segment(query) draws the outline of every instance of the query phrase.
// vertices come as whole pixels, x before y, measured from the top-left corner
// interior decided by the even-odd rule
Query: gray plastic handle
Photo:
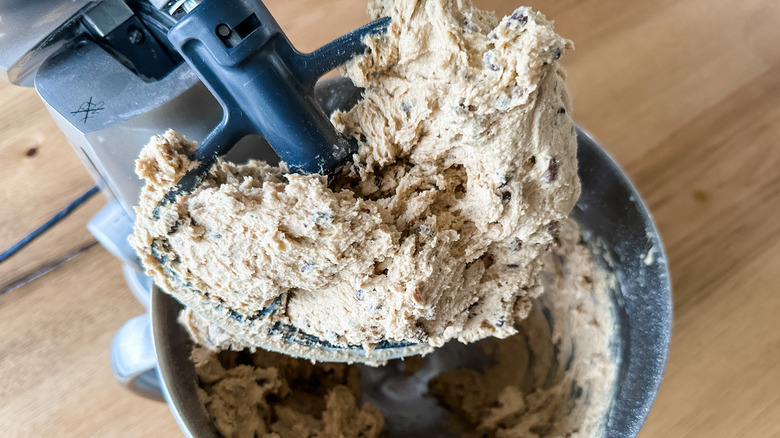
[[[111,363],[115,378],[124,387],[135,393],[148,398],[160,401],[164,401],[160,380],[157,369],[157,360],[153,345],[149,314],[144,314],[130,320],[122,326],[113,339],[111,350]]]

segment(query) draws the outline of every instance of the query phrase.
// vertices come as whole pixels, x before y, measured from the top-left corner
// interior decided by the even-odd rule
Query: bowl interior
[[[571,216],[580,224],[584,240],[598,243],[606,250],[619,286],[613,295],[616,322],[619,330],[616,355],[618,367],[615,395],[607,414],[605,437],[635,437],[641,427],[656,396],[666,361],[671,329],[671,289],[668,269],[662,243],[648,211],[632,184],[610,156],[600,148],[592,138],[582,131],[578,131],[578,155],[582,194]],[[216,432],[196,396],[197,378],[192,364],[189,360],[190,346],[187,334],[175,320],[182,306],[174,299],[154,287],[151,307],[153,335],[164,392],[173,412],[182,428],[189,436],[216,437]],[[480,358],[475,349],[455,345],[434,353],[449,369],[456,365],[479,366]],[[389,436],[431,436],[431,431],[420,430],[410,433],[408,420],[406,426],[393,429],[393,425],[405,422],[388,420]],[[428,400],[429,418],[422,423],[431,423],[435,415],[442,416]],[[370,387],[364,390],[364,398],[372,399]],[[375,371],[365,369],[369,376]]]

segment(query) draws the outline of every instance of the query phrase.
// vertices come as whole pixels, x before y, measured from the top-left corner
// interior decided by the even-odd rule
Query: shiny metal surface
[[[615,300],[619,328],[620,358],[617,382],[617,391],[608,415],[605,437],[635,437],[643,424],[658,391],[667,359],[672,325],[672,293],[670,275],[662,241],[650,213],[636,189],[614,160],[586,133],[578,131],[579,173],[583,188],[581,196],[572,213],[572,217],[579,223],[585,240],[589,242],[598,242],[607,249],[619,287]]]
[[[182,64],[161,81],[145,82],[93,42],[85,42],[46,60],[36,75],[36,89],[53,118],[95,179],[103,183],[108,190],[121,204],[130,218],[134,218],[132,207],[137,204],[142,184],[134,172],[134,163],[142,148],[151,137],[173,128],[195,141],[201,141],[221,117],[221,109],[216,101],[199,81],[186,64]]]
[[[579,131],[579,155],[582,195],[572,215],[580,225],[586,242],[605,247],[619,285],[614,294],[614,306],[619,328],[615,352],[619,366],[615,395],[605,421],[604,437],[636,437],[656,396],[667,358],[672,318],[670,278],[662,243],[648,210],[626,176],[612,159],[586,134]],[[172,410],[187,436],[208,437],[217,436],[195,394],[197,379],[189,357],[190,347],[186,331],[175,321],[182,305],[155,287],[152,294],[151,314],[153,339],[163,391]],[[418,381],[408,390],[402,403],[389,403],[380,392],[384,382],[408,379],[396,362],[388,366],[374,369],[364,369],[364,399],[378,403],[388,421],[386,427],[389,436],[422,437],[448,436],[440,421],[446,421],[439,407],[424,395],[425,385]],[[477,343],[465,346],[453,342],[431,354],[426,362],[436,363],[436,372],[464,365],[479,368],[485,360]],[[416,405],[413,412],[406,412],[397,406]]]
[[[83,20],[85,25],[89,26],[94,33],[102,37],[106,36],[135,14],[123,0],[103,0],[101,3],[90,9],[83,15]]]
[[[159,10],[162,10],[166,5],[170,4],[174,0],[149,0],[149,1],[153,6]]]
[[[175,0],[168,9],[168,13],[171,15],[174,15],[180,12],[188,13],[198,6],[202,2],[199,0]]]
[[[0,80],[6,80],[16,84],[32,85],[31,75],[44,60],[62,46],[63,41],[56,38],[58,32],[66,29],[68,24],[79,17],[81,12],[97,2],[96,0],[34,0],[0,0],[0,71]]]
[[[115,378],[122,385],[128,389],[140,395],[157,400],[163,400],[159,379],[156,374],[156,358],[154,352],[151,348],[151,334],[148,314],[144,314],[130,320],[122,326],[112,341],[111,352],[111,363]]]

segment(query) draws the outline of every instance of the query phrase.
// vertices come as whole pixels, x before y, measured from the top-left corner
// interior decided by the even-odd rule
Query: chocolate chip
[[[311,214],[311,220],[316,224],[322,226],[326,226],[330,225],[333,221],[333,215],[329,212],[315,212]]]
[[[362,301],[364,297],[364,292],[362,289],[359,289],[355,290],[355,297],[358,301]]]
[[[500,328],[504,326],[506,322],[506,320],[502,318],[498,320],[495,325],[498,328]]]
[[[519,251],[523,248],[523,243],[519,238],[515,238],[511,243],[507,245],[507,249],[511,251]]]
[[[502,199],[502,203],[504,204],[506,204],[511,201],[512,195],[510,191],[505,191],[501,193]]]
[[[423,236],[429,236],[432,232],[431,228],[424,224],[422,224],[417,227],[416,226],[415,232]]]
[[[473,32],[478,30],[477,26],[473,23],[471,21],[469,18],[464,16],[463,21],[463,27],[466,31]]]
[[[494,258],[491,254],[487,254],[482,257],[482,259],[484,263],[485,269],[489,269],[495,262]]]
[[[570,391],[570,398],[575,399],[576,399],[580,398],[583,394],[583,388],[575,382],[572,382],[571,388]]]
[[[558,60],[561,58],[562,54],[562,49],[559,47],[555,47],[551,52],[551,54],[554,60]]]
[[[406,112],[407,113],[411,111],[412,109],[412,105],[408,102],[402,102],[400,107],[402,111]]]
[[[38,152],[38,148],[36,147],[32,147],[25,152],[25,154],[27,157],[31,157],[35,156]]]
[[[500,111],[504,111],[505,110],[509,107],[510,102],[510,98],[507,94],[503,94],[498,97],[497,97],[495,102],[494,107]]]
[[[511,15],[510,19],[518,22],[522,26],[528,23],[528,17],[520,11],[516,11]]]
[[[560,107],[557,111],[557,114],[566,114],[566,109],[564,107]]]
[[[536,163],[536,158],[535,156],[531,156],[531,157],[527,159],[523,165],[524,169],[527,171],[529,171],[534,168],[534,167]]]
[[[518,264],[507,264],[506,267],[507,269],[512,270],[518,269],[521,266]]]
[[[483,62],[487,68],[493,71],[498,71],[501,69],[500,68],[497,64],[493,63],[493,54],[490,50],[483,55]]]
[[[503,188],[504,187],[513,179],[513,174],[511,173],[507,173],[509,174],[504,174],[500,175],[499,180],[499,188]]]
[[[550,157],[549,162],[548,169],[545,175],[547,182],[552,182],[556,180],[558,176],[558,172],[560,167],[558,160],[554,157]]]
[[[560,223],[556,221],[550,221],[546,226],[547,229],[550,234],[554,237],[558,237],[560,233],[559,227]]]
[[[547,224],[547,229],[550,234],[553,238],[553,242],[557,245],[561,245],[560,238],[560,223],[556,221],[551,221],[551,222]]]

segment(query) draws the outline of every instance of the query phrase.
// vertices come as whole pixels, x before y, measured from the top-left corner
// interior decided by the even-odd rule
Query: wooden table
[[[622,0],[557,0],[532,4],[556,22],[559,33],[575,41],[578,50],[565,56],[576,119],[610,151],[635,182],[654,215],[667,248],[673,278],[675,314],[672,347],[663,385],[641,437],[780,437],[780,331],[775,327],[780,314],[780,46],[780,2],[773,0],[667,0],[626,2]],[[134,396],[114,383],[109,364],[109,346],[114,333],[126,320],[143,312],[125,284],[118,262],[100,246],[92,246],[44,276],[0,297],[0,434],[6,436],[180,436],[180,432],[166,405]],[[0,83],[0,150],[4,163],[0,178],[0,248],[6,248],[94,184],[33,91]],[[267,2],[296,45],[308,51],[366,21],[363,0],[278,0]],[[0,290],[20,278],[89,244],[93,240],[84,225],[106,202],[100,195],[48,234],[0,267]],[[513,10],[513,2],[496,0],[477,2],[505,14]]]

